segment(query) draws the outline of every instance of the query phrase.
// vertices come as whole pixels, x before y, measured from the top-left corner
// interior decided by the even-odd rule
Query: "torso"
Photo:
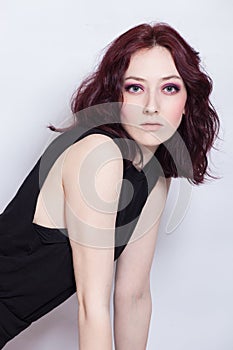
[[[87,130],[78,127],[58,136],[48,147],[38,160],[22,183],[16,194],[8,204],[0,216],[0,226],[2,230],[1,238],[0,255],[2,247],[2,254],[25,254],[28,250],[28,243],[31,239],[32,232],[37,234],[44,243],[69,243],[67,228],[65,217],[65,190],[63,187],[65,172],[62,171],[65,159],[71,147],[75,155],[78,151],[81,144],[89,137],[94,137],[93,134],[102,134],[113,139],[117,144],[124,155],[121,147],[124,146],[120,140],[107,131],[100,130],[97,128]],[[157,165],[156,159],[153,156],[153,161],[148,162],[142,170],[138,171],[135,166],[124,167],[123,178],[115,226],[115,249],[114,260],[118,258],[127,245],[131,237],[134,233],[140,215],[145,206],[149,195],[161,175],[161,172]],[[10,234],[11,240],[7,239]],[[132,186],[128,186],[130,182]]]
[[[33,223],[43,226],[51,228],[66,228],[65,216],[64,214],[65,196],[63,187],[62,182],[62,168],[64,160],[67,154],[72,147],[77,149],[81,143],[86,141],[85,140],[88,136],[83,139],[79,140],[79,142],[72,145],[68,148],[60,155],[51,168],[38,195],[35,212],[34,214]],[[136,164],[134,168],[137,168]]]
[[[69,149],[61,154],[52,167],[49,172],[40,191],[37,201],[34,215],[33,222],[39,225],[51,228],[66,228],[64,213],[64,206],[65,200],[63,188],[62,183],[62,168],[63,162]]]

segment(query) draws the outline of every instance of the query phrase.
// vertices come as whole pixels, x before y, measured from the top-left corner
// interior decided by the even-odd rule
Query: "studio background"
[[[144,22],[165,22],[175,27],[191,46],[201,53],[202,64],[214,81],[212,101],[218,112],[221,120],[220,137],[224,140],[215,144],[220,150],[211,152],[211,168],[220,179],[192,189],[190,201],[186,212],[177,228],[170,233],[166,232],[168,221],[181,187],[180,181],[173,180],[159,232],[151,275],[153,310],[147,350],[233,350],[232,324],[233,320],[233,290],[232,229],[231,225],[233,192],[232,188],[233,130],[232,105],[232,64],[233,60],[232,37],[233,24],[232,19],[233,4],[230,0],[189,2],[185,0],[171,1],[122,1],[110,2],[106,0],[83,2],[72,0],[20,0],[0,0],[0,47],[1,53],[0,78],[0,101],[1,123],[0,158],[1,163],[0,182],[0,212],[5,207],[52,138],[56,136],[45,127],[50,123],[63,127],[63,121],[70,124],[70,97],[85,76],[95,68],[105,46],[116,37],[131,27]],[[5,350],[77,349],[78,338],[76,294],[35,323],[7,345]]]

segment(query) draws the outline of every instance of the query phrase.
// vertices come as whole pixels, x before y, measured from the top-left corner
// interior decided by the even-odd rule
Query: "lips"
[[[148,122],[146,123],[141,124],[142,128],[146,130],[157,130],[164,125],[161,124],[156,122],[157,123],[155,123]]]
[[[162,124],[158,123],[144,123],[140,125],[158,125],[162,126]]]

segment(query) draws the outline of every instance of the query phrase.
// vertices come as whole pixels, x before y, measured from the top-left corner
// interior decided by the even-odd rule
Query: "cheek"
[[[121,109],[121,119],[127,119],[127,118],[129,114],[129,106],[124,102]]]
[[[177,101],[175,102],[177,103],[172,103],[168,106],[167,104],[167,108],[169,109],[169,113],[167,113],[167,117],[168,117],[170,123],[171,123],[175,126],[179,125],[181,121],[183,115],[185,111],[184,110],[185,106],[186,98],[184,98]]]
[[[120,118],[122,123],[127,123],[125,122],[129,121],[128,113],[129,114],[127,111],[127,108],[123,106],[122,107],[120,115]]]
[[[137,123],[141,114],[141,108],[138,106],[134,104],[126,103],[125,102],[122,106],[121,111],[121,121],[132,121],[130,122],[135,121],[133,122]]]

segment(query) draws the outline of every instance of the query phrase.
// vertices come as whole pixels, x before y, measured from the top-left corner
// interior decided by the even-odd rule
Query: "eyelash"
[[[164,90],[168,88],[172,88],[176,91],[170,92],[167,93],[170,95],[172,95],[177,92],[180,91],[180,87],[174,84],[168,84],[161,89]],[[130,89],[132,88],[136,88],[134,87],[141,89],[143,91],[144,91],[142,86],[135,84],[125,85],[125,90],[130,93],[136,94],[137,92],[138,91],[134,92],[131,92]]]
[[[132,88],[136,88],[134,87],[139,88],[142,90],[143,90],[143,87],[139,85],[135,84],[129,84],[131,85],[126,85],[125,88],[126,91],[130,92],[131,87]]]
[[[163,87],[163,91],[164,90],[167,88],[173,88],[175,91],[176,92],[180,91],[180,87],[174,84],[169,84]],[[170,93],[172,94],[175,92]]]

